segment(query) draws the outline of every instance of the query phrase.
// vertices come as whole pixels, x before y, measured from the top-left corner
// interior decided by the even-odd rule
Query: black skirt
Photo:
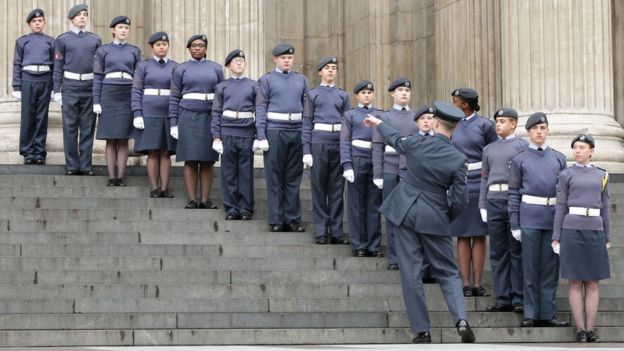
[[[188,110],[180,107],[179,111],[178,126],[178,139],[176,153],[176,161],[192,161],[213,162],[218,161],[219,157],[218,153],[212,149],[213,143],[213,139],[211,131],[211,112],[200,112]]]
[[[175,154],[177,141],[170,135],[170,123],[169,118],[163,117],[143,117],[145,128],[142,130],[137,130],[136,134],[135,144],[134,148],[136,153],[147,154],[147,151],[154,150],[167,150],[171,155]]]
[[[605,239],[604,231],[562,229],[560,239],[560,263],[561,277],[565,279],[584,281],[594,281],[608,279],[610,278],[610,268],[608,254]]]
[[[469,202],[467,206],[460,215],[451,222],[450,227],[451,235],[457,237],[472,237],[488,235],[487,225],[481,219],[480,211],[478,207],[479,199],[479,192],[469,192]]]
[[[99,117],[98,122],[96,136],[97,140],[125,139],[134,138],[136,134],[133,125],[133,116],[131,106],[131,85],[119,85],[103,84],[102,89],[100,102],[102,107],[102,112]]]

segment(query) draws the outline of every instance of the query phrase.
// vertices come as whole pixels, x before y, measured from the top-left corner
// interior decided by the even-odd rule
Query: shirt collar
[[[278,74],[279,73],[283,74],[284,71],[279,69],[280,68],[276,67],[275,70]],[[285,71],[289,73],[291,71]]]
[[[243,75],[237,77],[233,75],[231,75],[230,78],[232,79],[239,80],[245,78],[245,76]]]
[[[125,41],[121,42],[123,41],[121,41],[116,38],[113,41],[114,44],[117,45],[124,44],[127,42]]]
[[[79,34],[79,32],[87,32],[86,27],[82,28],[79,28],[73,25],[70,25],[70,31],[71,31],[76,34]]]
[[[499,137],[500,140],[507,140],[516,138],[516,135],[514,134],[512,134],[504,138],[501,138]]]
[[[336,85],[334,84],[327,84],[321,83],[320,86],[327,87],[333,87]]]
[[[410,110],[409,106],[402,106],[397,104],[393,104],[392,108],[396,110],[400,110],[399,111],[403,110],[404,107],[408,112]]]
[[[434,135],[434,134],[433,130],[426,132],[425,132],[421,130],[419,130],[419,134],[424,136],[425,135]]]
[[[541,146],[539,146],[537,145],[531,142],[529,142],[529,147],[532,149],[536,150],[540,147],[544,150],[545,150],[549,147],[545,144]]]
[[[367,105],[361,104],[363,103],[358,103],[358,107],[360,108],[364,108],[367,107],[368,109],[372,109],[373,105],[371,104]]]
[[[158,56],[153,55],[153,58],[157,63],[160,59],[161,61],[161,58],[157,57]],[[165,64],[168,62],[169,58],[167,57],[163,57],[162,60],[166,61],[165,62]]]
[[[594,166],[590,163],[589,163],[585,165],[582,164],[578,162],[575,162],[575,166],[581,167],[584,168],[591,168]]]
[[[465,121],[467,121],[471,119],[476,116],[476,114],[474,111],[472,114],[468,116],[463,119]]]
[[[205,57],[198,60],[195,59],[191,57],[190,60],[191,61],[200,62],[208,60],[205,58]]]

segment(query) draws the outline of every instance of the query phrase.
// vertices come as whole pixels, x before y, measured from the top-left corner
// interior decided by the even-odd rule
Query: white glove
[[[96,114],[101,114],[102,112],[102,108],[100,104],[94,104],[93,107],[93,112]]]
[[[269,149],[269,144],[267,139],[262,139],[264,140],[258,140],[257,146],[259,150],[266,151],[270,150]]]
[[[560,255],[560,243],[558,242],[553,242],[551,245],[554,253],[558,255]]]
[[[133,126],[138,129],[143,130],[145,127],[144,121],[143,117],[139,116],[138,117],[134,117],[133,122]]]
[[[170,134],[173,138],[177,140],[178,138],[178,126],[172,126],[170,130]]]
[[[511,230],[512,235],[516,241],[521,241],[521,230],[519,229],[515,229],[517,230]]]
[[[485,209],[480,209],[480,213],[482,221],[482,222],[487,223],[487,210]]]
[[[60,93],[54,93],[53,98],[55,102],[62,106],[62,93],[58,92]]]
[[[354,171],[351,169],[347,170],[346,169],[343,173],[343,177],[350,183],[353,183],[355,179],[354,176]]]
[[[383,179],[373,179],[373,183],[380,189],[383,189]]]
[[[51,99],[53,99],[55,94],[54,91],[51,91],[50,96]]]
[[[254,152],[258,150],[260,150],[259,145],[258,147],[259,142],[260,141],[256,139],[253,141],[252,152]]]
[[[13,91],[12,94],[13,97],[18,100],[21,100],[22,94],[21,96],[21,91]]]
[[[213,141],[213,147],[212,145],[213,150],[220,154],[223,154],[224,148],[223,149],[223,144],[221,140],[216,140],[218,141]]]
[[[313,159],[311,154],[305,154],[303,157],[303,161],[304,165],[305,165],[311,168],[313,164]]]
[[[611,245],[611,242],[606,242],[606,248],[609,249],[610,249]]]

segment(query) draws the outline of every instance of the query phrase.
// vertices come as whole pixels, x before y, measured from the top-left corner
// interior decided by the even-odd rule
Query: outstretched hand
[[[383,121],[380,119],[369,114],[368,114],[364,121],[365,126],[369,127],[376,126],[382,123]]]

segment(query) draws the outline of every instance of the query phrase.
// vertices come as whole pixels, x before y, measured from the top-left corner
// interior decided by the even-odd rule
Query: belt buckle
[[[590,209],[589,208],[585,208],[586,212],[585,210],[586,214],[584,215],[589,216],[589,211]]]
[[[206,101],[208,101],[208,94],[204,94],[205,100]]]
[[[238,119],[239,117],[239,111],[236,111],[235,115],[235,119]]]
[[[157,96],[160,96],[160,89],[157,89]]]
[[[79,73],[78,76],[79,76],[78,80],[82,81],[82,73]]]
[[[36,72],[39,73],[40,71],[40,66],[38,65],[36,65]]]
[[[288,121],[292,121],[291,117],[291,113],[288,113]]]

